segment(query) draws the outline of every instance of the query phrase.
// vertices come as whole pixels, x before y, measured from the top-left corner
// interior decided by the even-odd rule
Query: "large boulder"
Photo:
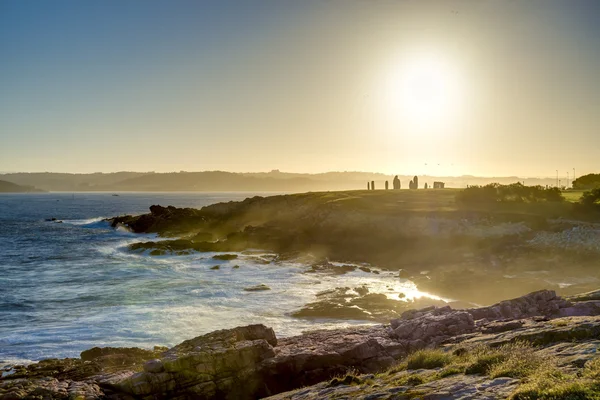
[[[193,398],[200,399],[249,399],[264,394],[261,366],[263,360],[274,357],[273,347],[278,343],[273,330],[262,325],[253,325],[244,327],[218,331],[186,341],[164,353],[162,359],[151,360],[145,366],[143,372],[137,373],[115,384],[117,390],[138,398],[147,399]]]
[[[403,314],[402,318],[391,321],[391,326],[397,340],[408,342],[411,349],[422,347],[439,345],[450,337],[470,333],[475,331],[475,326],[473,316],[469,313],[465,311],[453,311],[448,307],[438,308],[434,308],[419,312],[408,312]]]
[[[555,292],[551,290],[540,290],[512,300],[506,300],[488,307],[477,308],[467,310],[476,320],[481,319],[495,320],[502,319],[517,319],[536,316],[557,317],[561,315],[561,309],[567,308],[573,306],[570,302],[562,298],[557,296]]]

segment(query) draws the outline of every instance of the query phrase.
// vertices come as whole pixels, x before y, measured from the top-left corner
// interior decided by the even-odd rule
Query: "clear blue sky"
[[[182,1],[123,0],[85,1],[0,0],[0,171],[49,171],[82,172],[130,170],[145,171],[213,170],[318,172],[332,170],[360,170],[393,173],[553,176],[555,170],[589,172],[600,169],[600,0],[468,1]]]

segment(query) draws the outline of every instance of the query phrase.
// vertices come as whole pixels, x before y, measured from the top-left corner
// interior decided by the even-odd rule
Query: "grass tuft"
[[[534,375],[530,376],[527,382],[519,387],[510,397],[511,400],[577,400],[600,399],[600,383],[597,379],[581,378],[574,375],[565,374],[556,368],[549,369],[543,369]]]
[[[450,354],[438,349],[437,350],[423,349],[415,352],[408,356],[406,360],[408,370],[425,369],[432,369],[444,367],[452,362],[454,357]]]
[[[331,380],[328,385],[329,387],[333,387],[343,385],[358,385],[362,383],[362,380],[357,376],[353,374],[348,374],[343,377],[336,377]]]

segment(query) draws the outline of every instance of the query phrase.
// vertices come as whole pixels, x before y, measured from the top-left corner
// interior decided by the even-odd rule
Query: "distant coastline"
[[[361,190],[365,188],[366,183],[373,181],[376,189],[384,189],[386,181],[392,183],[394,176],[379,173],[361,172],[330,172],[315,174],[287,173],[274,170],[267,173],[238,173],[219,171],[165,173],[143,172],[126,172],[79,174],[61,173],[12,173],[0,174],[0,179],[21,186],[26,186],[52,192],[246,192],[270,192],[291,192]],[[490,183],[508,184],[522,181],[527,185],[555,185],[555,178],[529,178],[517,177],[435,176],[424,174],[418,174],[420,183],[432,185],[434,181],[443,181],[447,188],[463,188],[469,185],[484,185]],[[407,188],[414,175],[398,175],[402,188]]]
[[[41,190],[31,186],[24,186],[13,183],[8,181],[0,180],[0,193],[42,193],[46,191]]]

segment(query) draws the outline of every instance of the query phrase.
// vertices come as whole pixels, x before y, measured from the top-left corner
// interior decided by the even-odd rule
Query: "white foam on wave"
[[[1,376],[2,377],[8,376],[13,374],[16,372],[12,368],[13,366],[22,365],[28,365],[34,363],[35,361],[29,359],[17,358],[2,358],[0,361],[0,369],[2,373]]]
[[[83,219],[63,220],[63,223],[78,226],[89,228],[103,228],[111,226],[108,221],[107,222],[105,217],[97,217],[95,218]]]
[[[91,246],[98,254],[78,270],[86,279],[70,286],[63,285],[58,293],[55,288],[49,289],[46,298],[63,301],[60,310],[61,315],[53,313],[48,324],[24,326],[1,340],[7,347],[20,348],[19,355],[34,358],[75,356],[81,351],[95,346],[138,347],[150,348],[155,345],[174,345],[183,341],[215,330],[259,323],[272,327],[279,337],[296,335],[308,330],[341,328],[356,325],[373,324],[367,321],[359,321],[328,319],[300,319],[291,317],[291,313],[316,300],[317,293],[341,287],[354,287],[366,285],[372,293],[381,293],[398,300],[398,293],[404,293],[407,298],[434,297],[419,291],[411,282],[399,279],[396,274],[382,272],[378,275],[357,269],[344,275],[332,275],[304,273],[308,265],[291,262],[267,262],[275,256],[269,252],[227,253],[239,255],[237,259],[229,260],[212,259],[216,252],[192,252],[186,255],[149,256],[147,251],[140,253],[129,251],[127,246],[133,243],[155,239],[156,235],[127,235],[112,230],[100,232],[107,239]],[[245,288],[261,284],[268,286],[270,290],[249,293]],[[101,218],[79,221],[79,225],[99,223]],[[220,269],[211,269],[218,264]]]

